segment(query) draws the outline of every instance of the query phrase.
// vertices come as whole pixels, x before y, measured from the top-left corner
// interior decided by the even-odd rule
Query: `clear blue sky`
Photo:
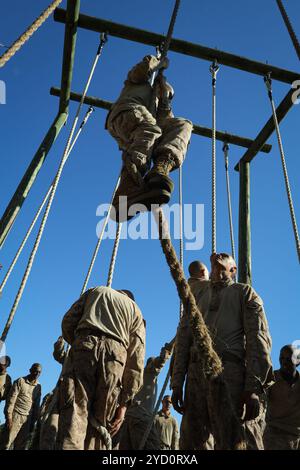
[[[44,394],[55,385],[61,367],[52,359],[52,345],[59,334],[61,317],[79,294],[96,240],[96,208],[100,203],[108,202],[120,167],[120,156],[115,143],[104,129],[106,111],[98,109],[86,127],[65,169],[33,269],[7,341],[7,350],[12,359],[11,374],[13,379],[26,374],[32,362],[40,362],[44,368],[41,380]],[[274,148],[269,155],[259,153],[251,167],[251,199],[253,286],[263,298],[273,339],[273,360],[276,368],[279,349],[284,344],[300,338],[299,323],[299,270],[276,138],[269,139]],[[1,153],[0,186],[1,190],[0,211],[1,215],[57,112],[58,99],[49,95],[50,86],[60,86],[64,26],[50,19],[0,72],[0,79],[7,83],[7,105],[0,105],[1,121],[0,131]],[[235,0],[196,1],[183,0],[173,36],[297,71],[299,63],[274,0],[243,2]],[[178,296],[157,240],[126,240],[121,242],[113,287],[127,287],[133,291],[147,321],[147,356],[158,354],[162,344],[174,336],[178,319]],[[253,139],[271,114],[262,77],[221,66],[218,78],[217,128]],[[170,52],[170,66],[166,75],[176,90],[174,112],[208,128],[211,123],[211,79],[208,62]],[[183,171],[186,203],[201,203],[205,205],[205,243],[202,251],[185,251],[185,269],[193,259],[201,259],[208,264],[211,244],[210,229],[210,174],[211,142],[206,138],[193,136]],[[83,0],[81,8],[83,13],[166,34],[173,0],[160,1],[120,0]],[[110,100],[117,97],[128,69],[143,56],[153,52],[153,48],[111,37],[105,49],[89,91],[90,95]],[[46,189],[53,178],[64,147],[76,105],[72,103],[67,127],[63,130],[45,163],[0,254],[4,274]],[[28,1],[12,0],[1,5],[0,28],[0,42],[9,45],[48,4],[50,0]],[[299,106],[294,106],[281,126],[296,213],[300,216],[299,193]],[[78,92],[82,90],[98,44],[98,34],[79,29],[72,89]],[[230,251],[222,144],[218,142],[218,180],[217,246],[219,251]],[[24,271],[34,238],[32,236],[0,300],[0,325],[2,331]],[[103,245],[90,282],[91,286],[105,283],[113,242],[106,240]],[[237,240],[238,206],[238,174],[232,168],[244,153],[243,149],[231,145],[230,160],[235,235]],[[299,35],[300,4],[295,0],[285,3]],[[278,103],[288,91],[290,85],[274,82],[274,97]],[[178,200],[177,189],[172,197],[174,202]]]

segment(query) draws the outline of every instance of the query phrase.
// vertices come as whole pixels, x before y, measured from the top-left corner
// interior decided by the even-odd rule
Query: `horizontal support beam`
[[[198,44],[176,39],[171,39],[170,50],[187,55],[210,61],[216,60],[221,64],[255,74],[263,76],[270,72],[272,73],[272,79],[291,84],[300,77],[299,73],[283,69],[219,50],[206,47]],[[110,21],[81,14],[79,14],[78,27],[97,32],[107,32],[109,35],[153,46],[159,45],[166,38],[162,35]],[[66,14],[65,10],[57,8],[54,13],[54,20],[63,23],[66,21]]]
[[[235,135],[227,133],[228,132],[217,131],[216,136],[217,140],[229,143],[235,145],[248,148],[253,144],[253,140]],[[113,103],[109,101],[99,99],[99,98],[88,96],[86,96],[84,102],[86,104],[96,107],[109,110]],[[199,135],[210,138],[212,137],[212,129],[194,124],[193,127],[193,133]],[[70,99],[74,101],[80,102],[82,94],[71,92],[70,95]],[[50,94],[54,96],[60,97],[61,91],[59,88],[52,87],[50,90]],[[265,153],[269,153],[272,147],[272,145],[266,144],[262,147],[261,151]]]
[[[246,152],[241,159],[240,162],[244,163],[251,162],[258,153],[275,130],[275,124],[272,115],[265,125],[259,133],[253,143]],[[278,106],[276,110],[278,122],[281,122],[287,114],[293,105],[292,95],[295,93],[295,89],[291,89],[284,98]],[[239,172],[239,163],[235,166],[235,170]]]

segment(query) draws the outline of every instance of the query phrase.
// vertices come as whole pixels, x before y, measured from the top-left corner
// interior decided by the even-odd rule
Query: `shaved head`
[[[221,281],[221,280],[225,281],[227,279],[234,279],[236,274],[237,269],[235,260],[230,254],[224,253],[213,253],[210,258],[211,264],[211,276],[212,280],[217,281]]]
[[[194,278],[198,278],[204,280],[208,280],[209,278],[209,273],[207,268],[205,264],[198,260],[194,260],[196,261],[191,262],[188,269],[189,271],[190,276]]]

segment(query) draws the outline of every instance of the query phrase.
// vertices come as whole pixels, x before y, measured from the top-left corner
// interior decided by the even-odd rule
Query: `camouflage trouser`
[[[124,423],[121,429],[119,449],[122,450],[139,450],[139,446],[148,426],[150,419],[152,419],[152,415],[142,406],[134,403],[127,411]],[[152,426],[144,448],[146,450],[160,450],[160,439],[154,426]]]
[[[58,431],[59,419],[59,415],[58,410],[54,408],[44,422],[42,423],[40,432],[39,447],[40,450],[56,450],[56,443]]]
[[[288,433],[283,430],[278,429],[267,425],[264,434],[263,438],[265,450],[300,450],[300,436],[296,436]]]
[[[152,157],[154,161],[157,156],[168,153],[172,156],[177,168],[181,165],[185,157],[192,130],[192,123],[186,119],[180,118],[167,118],[158,125],[156,120],[148,110],[143,105],[137,105],[131,109],[120,112],[112,120],[108,120],[108,129],[110,133],[117,141],[120,149],[130,154],[132,161],[137,164],[138,169],[143,169],[142,173],[148,171]]]
[[[25,416],[18,413],[14,412],[12,416],[12,426],[9,432],[8,431],[8,436],[5,447],[7,450],[13,445],[14,450],[25,450],[26,446],[30,433],[30,420],[31,422],[30,416]]]
[[[208,387],[206,382],[201,374],[201,365],[197,362],[190,362],[189,367],[184,404],[186,410],[182,419],[180,438],[180,450],[186,450],[190,449],[197,450],[211,450],[218,447],[218,443],[214,442],[211,424],[211,419],[207,401],[208,393]],[[237,416],[242,416],[242,404],[241,399],[244,388],[245,369],[243,365],[233,362],[224,362],[224,377],[227,383],[233,406]],[[247,449],[252,450],[256,449],[263,450],[263,444],[262,437],[264,422],[264,410],[262,405],[259,417],[254,420],[248,421],[244,424],[246,437]]]
[[[121,389],[122,377],[127,355],[125,347],[120,343],[103,335],[101,337],[90,334],[78,334],[72,346],[70,353],[70,369],[60,382],[59,413],[58,448],[67,450],[97,449],[102,449],[106,447],[100,438],[98,431],[89,424],[88,419],[91,413],[100,425],[107,428],[114,418]]]

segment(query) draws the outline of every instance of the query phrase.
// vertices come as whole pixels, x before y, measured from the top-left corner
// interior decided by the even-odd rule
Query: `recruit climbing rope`
[[[7,50],[0,58],[0,67],[3,67],[7,61],[9,61],[16,53],[34,33],[47,19],[52,13],[59,5],[63,0],[54,0],[47,8],[32,24]]]
[[[0,285],[0,295],[1,295],[6,284],[16,264],[18,259],[21,254],[28,239],[39,217],[39,216],[43,209],[51,193],[53,186],[54,180],[48,190],[34,217],[28,229],[24,238],[21,243],[11,264],[10,265],[8,270],[5,276]],[[76,143],[78,138],[82,131],[89,118],[94,110],[94,108],[90,107],[87,112],[73,140],[65,161],[65,164],[73,148]]]
[[[276,111],[275,103],[273,98],[271,74],[268,74],[268,76],[265,76],[264,79],[268,93],[268,95],[271,105],[274,123],[276,131],[279,148],[281,159],[284,177],[289,206],[294,235],[295,239],[299,263],[300,261],[300,242],[299,235],[294,207],[287,169],[281,135]]]
[[[18,306],[23,294],[29,275],[31,271],[35,256],[38,250],[42,236],[50,211],[52,204],[60,179],[62,172],[72,141],[73,137],[78,121],[80,112],[97,64],[102,52],[104,46],[107,40],[106,35],[102,34],[95,58],[84,89],[71,129],[70,133],[68,137],[66,146],[61,159],[57,173],[55,177],[53,185],[45,211],[39,229],[33,248],[30,255],[28,263],[17,294],[14,303],[12,307],[7,321],[1,336],[1,339],[4,343],[10,328]]]
[[[215,60],[211,65],[209,69],[212,75],[212,249],[212,253],[216,253],[216,209],[217,211],[216,202],[216,82],[217,74],[220,68]]]
[[[228,156],[229,152],[229,146],[227,142],[224,142],[223,148],[225,164],[226,183],[227,193],[228,210],[229,224],[230,233],[231,247],[231,253],[234,260],[235,258],[235,248],[234,236],[233,225],[232,214],[231,195],[230,186],[229,165],[229,160]]]

